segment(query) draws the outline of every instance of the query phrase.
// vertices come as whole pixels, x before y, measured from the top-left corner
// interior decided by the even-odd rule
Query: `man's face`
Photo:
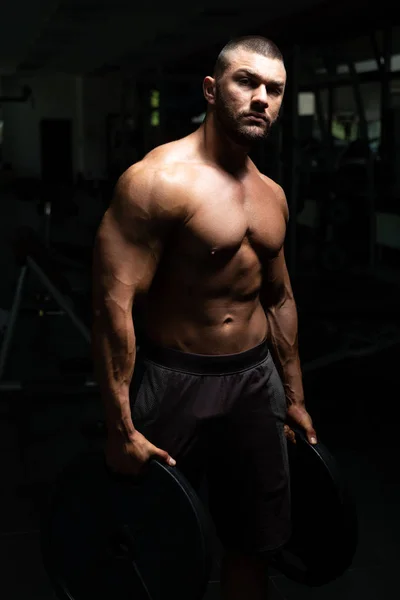
[[[266,138],[273,123],[277,120],[283,97],[286,80],[286,72],[283,62],[277,59],[273,59],[243,49],[231,52],[230,63],[220,80],[216,81],[215,110],[217,118],[225,133],[235,142],[245,146],[252,146],[257,142]]]

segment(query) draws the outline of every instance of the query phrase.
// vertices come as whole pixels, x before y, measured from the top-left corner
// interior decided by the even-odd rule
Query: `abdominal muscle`
[[[264,341],[268,333],[268,324],[266,316],[258,297],[247,300],[239,301],[224,297],[216,298],[191,298],[181,293],[179,297],[172,297],[167,294],[158,292],[147,304],[144,316],[144,327],[146,335],[152,342],[160,346],[197,354],[215,355],[239,353],[252,348]]]

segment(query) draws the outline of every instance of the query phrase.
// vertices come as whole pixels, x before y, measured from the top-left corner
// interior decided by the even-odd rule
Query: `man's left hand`
[[[288,406],[287,413],[287,422],[284,427],[285,434],[288,440],[294,443],[296,443],[295,433],[290,426],[300,426],[305,432],[309,443],[315,445],[317,442],[317,436],[311,418],[306,409],[304,403],[293,403]]]

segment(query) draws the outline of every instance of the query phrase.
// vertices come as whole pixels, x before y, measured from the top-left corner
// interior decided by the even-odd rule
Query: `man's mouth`
[[[266,123],[267,121],[267,120],[264,116],[257,114],[259,115],[252,113],[254,114],[251,114],[247,115],[247,118],[254,120],[258,122]]]

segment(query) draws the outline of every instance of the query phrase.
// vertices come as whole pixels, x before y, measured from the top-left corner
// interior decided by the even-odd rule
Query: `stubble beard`
[[[224,133],[228,137],[234,142],[243,147],[252,148],[257,145],[266,140],[268,136],[273,123],[268,121],[264,124],[251,124],[245,122],[244,117],[248,115],[248,111],[235,114],[231,107],[225,98],[221,89],[217,84],[217,90],[215,102],[215,113],[218,124]]]

